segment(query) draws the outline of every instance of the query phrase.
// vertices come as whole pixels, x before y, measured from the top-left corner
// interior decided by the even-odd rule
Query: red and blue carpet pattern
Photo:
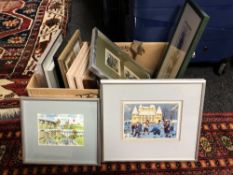
[[[0,123],[0,174],[7,175],[11,174],[18,175],[20,174],[25,175],[38,175],[36,174],[53,175],[96,174],[120,174],[125,175],[129,174],[140,175],[193,175],[233,175],[233,113],[204,113],[203,118],[199,150],[199,157],[197,162],[188,162],[190,161],[182,162],[126,162],[102,163],[100,167],[94,166],[62,165],[27,165],[22,163],[22,155],[21,136],[20,121],[7,121]]]
[[[68,19],[69,0],[0,0],[0,120],[18,119],[19,113],[19,104],[18,97],[26,94],[25,88],[31,75],[35,68],[36,64],[52,37],[58,29],[63,29],[65,33]]]

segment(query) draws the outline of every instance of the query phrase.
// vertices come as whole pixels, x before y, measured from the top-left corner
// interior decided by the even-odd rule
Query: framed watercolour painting
[[[185,4],[180,17],[175,31],[173,35],[163,58],[161,65],[156,73],[155,77],[160,78],[172,78],[181,77],[185,70],[192,56],[204,30],[209,20],[209,16],[196,4],[190,0],[187,0]]]
[[[145,139],[157,140],[160,139],[179,139],[180,133],[181,113],[182,105],[182,101],[124,101],[122,103],[123,127],[122,132],[123,130],[123,140],[127,140],[134,139],[138,140]],[[163,115],[164,112],[167,115]]]
[[[196,160],[197,158],[199,138],[205,90],[205,80],[201,79],[188,79],[184,80],[101,80],[102,113],[102,125],[103,131],[102,135],[103,155],[102,154],[103,161],[150,161],[159,160],[166,161],[171,160],[175,161]]]
[[[96,99],[81,100],[61,99],[45,99],[26,97],[21,97],[22,121],[22,130],[23,138],[22,136],[23,150],[23,159],[24,163],[47,164],[90,164],[95,165],[99,164],[100,155],[98,156],[99,149],[98,114],[99,110],[98,100]]]

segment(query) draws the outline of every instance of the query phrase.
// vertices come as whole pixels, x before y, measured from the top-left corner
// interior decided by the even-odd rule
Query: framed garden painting
[[[96,99],[81,100],[65,99],[44,99],[29,97],[21,97],[22,121],[22,130],[23,138],[22,136],[23,150],[23,159],[24,163],[47,164],[88,164],[95,165],[99,164],[100,157],[98,156],[99,148],[98,115],[99,110],[98,107],[98,100]]]
[[[102,125],[103,131],[102,136],[103,140],[102,143],[103,147],[102,155],[103,161],[156,161],[178,161],[197,160],[200,129],[205,91],[205,80],[201,79],[187,79],[185,80],[101,80],[102,115]]]
[[[197,4],[190,0],[186,0],[186,1],[179,19],[176,28],[165,53],[163,59],[159,68],[156,72],[155,75],[156,78],[172,78],[181,77],[185,70],[188,64],[203,33],[208,22],[209,17]]]

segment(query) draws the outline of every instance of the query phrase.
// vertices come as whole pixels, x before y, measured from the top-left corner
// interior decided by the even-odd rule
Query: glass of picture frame
[[[57,99],[52,98],[50,99],[30,97],[21,97],[22,121],[21,120],[22,128],[23,160],[24,163],[42,164],[75,164],[98,165],[100,162],[100,157],[98,154],[100,153],[99,140],[99,103],[98,99]]]
[[[156,72],[154,76],[157,78],[172,78],[181,77],[186,69],[189,62],[192,57],[196,47],[204,31],[209,19],[209,17],[197,4],[190,0],[186,0],[177,24],[176,29],[173,34],[168,46],[163,57],[161,64]]]
[[[185,80],[101,80],[102,115],[102,125],[103,131],[102,136],[103,140],[102,144],[103,146],[102,157],[104,162],[113,161],[176,161],[197,160],[198,148],[200,133],[200,127],[202,116],[205,88],[205,80],[201,79],[195,80],[191,79]]]

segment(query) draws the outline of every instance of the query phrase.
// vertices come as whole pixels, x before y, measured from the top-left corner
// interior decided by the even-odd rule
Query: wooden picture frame
[[[77,86],[75,80],[75,76],[77,71],[79,71],[79,70],[83,65],[82,63],[86,60],[87,60],[88,55],[89,51],[89,47],[87,42],[83,42],[83,45],[79,52],[74,59],[72,65],[71,64],[66,74],[66,78],[68,83],[69,88],[73,89],[77,89]]]
[[[67,79],[66,74],[71,66],[75,58],[79,52],[83,44],[82,41],[80,31],[77,29],[72,35],[72,36],[65,41],[64,45],[61,46],[55,55],[54,60],[58,71],[61,76],[62,82],[62,87],[69,88],[68,82]]]

